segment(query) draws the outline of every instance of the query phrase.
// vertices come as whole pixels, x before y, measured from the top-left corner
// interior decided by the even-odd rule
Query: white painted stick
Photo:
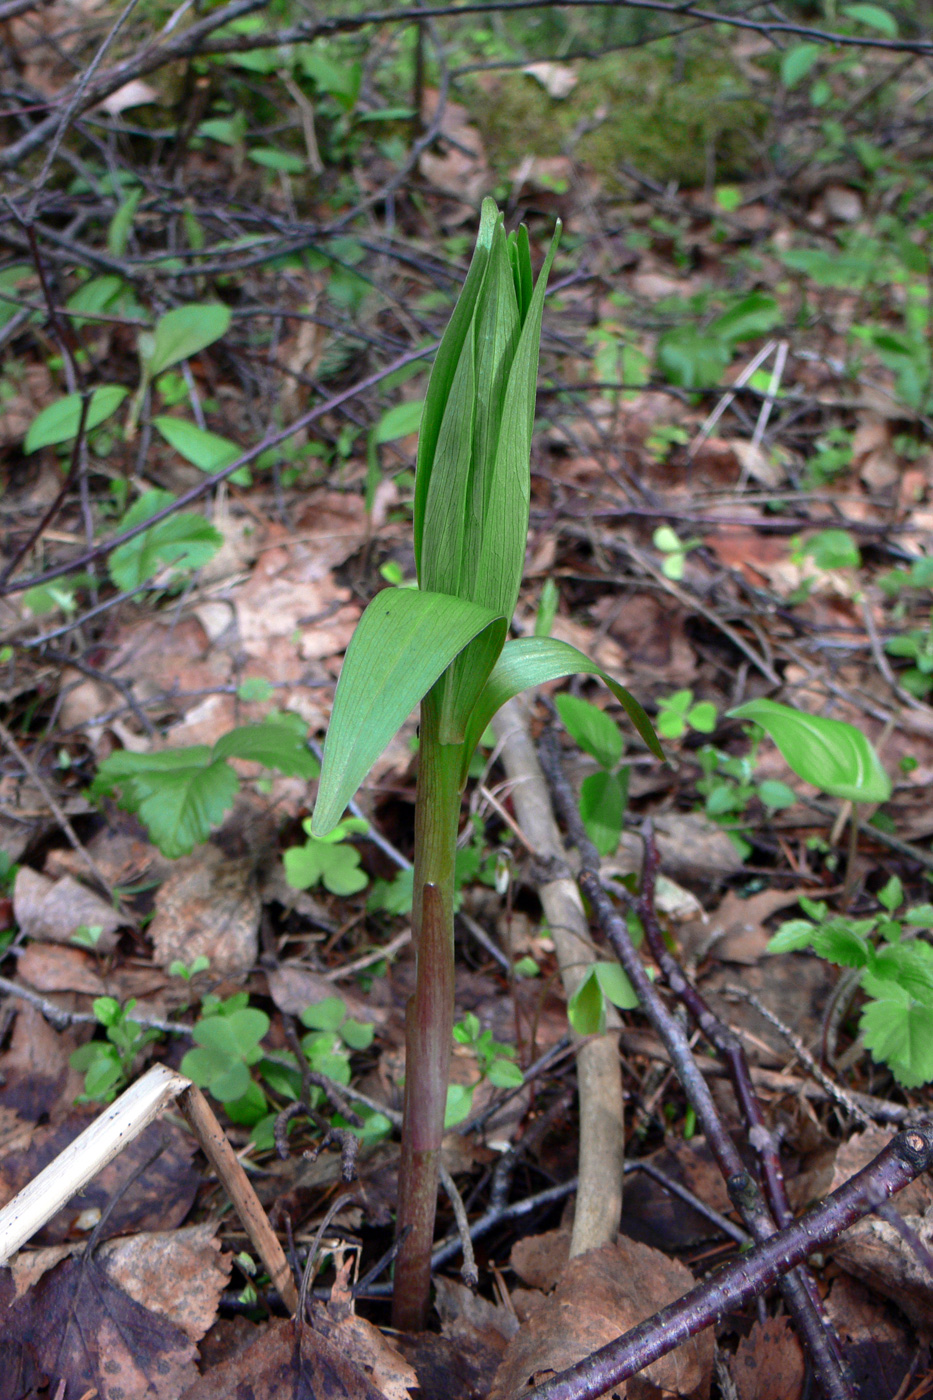
[[[191,1084],[187,1078],[157,1063],[129,1088],[0,1211],[0,1264],[4,1263],[45,1224],[111,1160]]]

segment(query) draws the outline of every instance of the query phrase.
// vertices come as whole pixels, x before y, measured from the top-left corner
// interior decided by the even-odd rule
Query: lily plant
[[[649,720],[635,699],[585,655],[561,640],[544,637],[506,639],[522,579],[530,502],[530,458],[545,288],[561,232],[558,225],[536,284],[533,280],[528,234],[524,226],[507,236],[495,201],[485,199],[472,263],[434,362],[421,422],[415,483],[414,535],[418,588],[385,588],[364,611],[347,651],[333,702],[311,831],[321,838],[334,828],[367,772],[420,701],[420,744],[415,820],[413,939],[416,957],[416,988],[407,1010],[405,1083],[393,1321],[402,1330],[423,1328],[430,1302],[430,1266],[454,1020],[454,863],[462,796],[472,756],[492,716],[509,698],[533,686],[578,672],[601,676],[652,751],[663,756]]]

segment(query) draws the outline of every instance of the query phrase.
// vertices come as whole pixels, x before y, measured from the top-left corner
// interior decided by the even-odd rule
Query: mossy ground
[[[766,115],[723,48],[715,48],[711,37],[676,49],[667,39],[635,51],[614,53],[579,65],[579,82],[567,99],[553,100],[533,78],[522,73],[507,73],[466,95],[495,171],[505,177],[529,154],[544,157],[565,153],[572,144],[572,154],[591,169],[609,191],[620,186],[620,164],[626,163],[657,180],[693,187],[749,173]]]

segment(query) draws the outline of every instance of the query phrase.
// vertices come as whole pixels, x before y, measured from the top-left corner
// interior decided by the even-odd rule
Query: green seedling
[[[303,846],[291,848],[285,852],[284,859],[286,878],[289,885],[298,890],[308,889],[320,883],[334,895],[347,896],[366,888],[368,877],[360,867],[360,854],[345,838],[353,834],[362,835],[369,831],[369,822],[353,817],[342,820],[328,835],[319,838],[311,835],[311,819],[302,822],[309,839]]]
[[[591,967],[568,1003],[568,1019],[572,1028],[581,1035],[605,1035],[607,1025],[606,1006],[607,1001],[621,1009],[635,1009],[638,1005],[638,998],[628,978],[617,962],[596,962]]]
[[[664,556],[661,567],[664,576],[676,582],[683,578],[687,553],[699,546],[702,542],[698,537],[682,541],[675,531],[667,526],[661,526],[654,531],[652,539],[655,546]]]
[[[767,948],[773,954],[810,948],[826,960],[845,967],[861,969],[860,984],[868,999],[862,1010],[859,1030],[862,1040],[877,1061],[886,1064],[904,1087],[916,1087],[933,1079],[933,946],[915,934],[917,929],[933,929],[933,905],[925,904],[901,910],[903,890],[899,877],[892,877],[878,896],[881,913],[863,920],[831,915],[825,902],[801,898],[799,902],[808,918],[783,922]]]
[[[70,1057],[69,1064],[75,1069],[85,1073],[85,1086],[78,1102],[97,1101],[110,1103],[129,1081],[134,1061],[144,1047],[161,1037],[161,1031],[144,1027],[129,1017],[136,1004],[136,999],[129,1000],[124,1008],[113,997],[100,997],[93,1002],[92,1008],[98,1023],[106,1029],[106,1042],[94,1040],[78,1048]]]
[[[103,934],[103,926],[97,925],[80,925],[71,936],[71,942],[78,946],[92,951],[96,949]]]
[[[453,1029],[453,911],[455,855],[461,796],[474,751],[491,718],[505,701],[526,688],[579,671],[602,676],[654,752],[660,748],[644,712],[633,697],[574,647],[546,636],[505,641],[522,579],[529,513],[530,463],[539,343],[546,282],[556,248],[556,235],[535,286],[526,230],[506,236],[502,216],[491,199],[485,201],[470,270],[436,357],[424,405],[418,445],[414,508],[417,589],[386,588],[369,604],[349,645],[334,698],[311,834],[322,838],[335,828],[355,790],[417,703],[422,703],[416,807],[412,926],[417,963],[416,988],[407,1023],[406,1082],[398,1222],[402,1240],[395,1271],[394,1321],[403,1330],[424,1327],[429,1303],[430,1261]]]
[[[290,775],[310,779],[318,774],[318,763],[307,748],[305,724],[294,714],[276,714],[257,724],[242,726],[223,736],[213,747],[199,745],[150,753],[116,752],[102,762],[89,794],[94,798],[119,792],[119,805],[125,810],[136,813],[163,854],[173,859],[191,852],[195,845],[204,842],[232,805],[239,789],[240,779],[229,760],[248,760]]]
[[[908,659],[914,663],[899,674],[898,678],[902,686],[911,694],[924,700],[933,688],[933,616],[931,621],[927,630],[914,629],[888,640],[885,645],[885,651],[892,656]]]
[[[840,529],[829,529],[815,533],[805,541],[799,536],[792,539],[790,557],[792,562],[801,567],[808,558],[822,571],[840,568],[858,568],[861,563],[861,556],[857,545],[850,532]]]
[[[607,714],[591,703],[571,695],[558,695],[555,703],[563,724],[576,743],[600,765],[600,770],[585,777],[581,785],[579,809],[587,834],[601,855],[609,855],[615,852],[619,843],[628,796],[629,766],[620,764],[624,746],[623,736],[618,726]]]
[[[175,960],[170,963],[168,970],[170,976],[179,977],[189,982],[199,974],[208,970],[210,966],[210,959],[204,955],[199,955],[188,966],[180,960]]]
[[[656,724],[659,735],[664,738],[679,739],[691,729],[699,733],[709,734],[715,730],[718,717],[717,708],[710,702],[694,702],[692,690],[686,689],[658,699],[659,712]]]
[[[448,1088],[445,1115],[445,1128],[450,1128],[465,1120],[472,1110],[473,1098],[477,1085],[485,1080],[497,1088],[510,1089],[521,1086],[523,1079],[521,1068],[515,1062],[516,1051],[514,1047],[494,1041],[491,1030],[483,1030],[477,1015],[469,1013],[453,1029],[453,1038],[459,1044],[469,1047],[475,1055],[480,1078],[472,1085],[450,1084]]]
[[[785,760],[798,776],[829,795],[852,802],[849,856],[843,896],[844,905],[850,895],[854,876],[858,830],[857,805],[888,801],[893,786],[871,742],[853,725],[826,717],[811,715],[767,699],[756,699],[729,712],[731,717],[748,719],[761,726],[776,744]]]

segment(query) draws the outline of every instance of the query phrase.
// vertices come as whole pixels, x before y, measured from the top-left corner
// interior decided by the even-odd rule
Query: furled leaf
[[[55,402],[40,412],[31,424],[25,439],[24,450],[28,453],[45,446],[61,444],[69,441],[76,436],[80,425],[82,397],[79,393],[72,393]],[[117,385],[106,385],[95,389],[90,399],[85,422],[85,432],[90,431],[111,416],[129,393],[125,387]]]
[[[239,445],[217,434],[204,430],[186,420],[166,415],[157,415],[151,422],[165,440],[186,460],[203,472],[212,474],[222,470],[243,455],[244,449]],[[229,478],[234,484],[248,486],[252,479],[248,468],[242,467]]]
[[[471,264],[461,292],[436,354],[425,402],[419,438],[414,503],[414,546],[417,571],[421,582],[421,557],[425,510],[438,439],[447,401],[460,360],[488,263],[493,233],[500,216],[494,200],[487,198],[483,201],[479,231]]]
[[[848,723],[799,711],[767,699],[755,699],[729,712],[731,717],[751,720],[761,726],[775,742],[785,760],[798,776],[830,795],[856,802],[873,803],[886,801],[891,795],[891,782],[869,740],[857,729]]]
[[[230,326],[231,309],[222,303],[189,304],[172,310],[159,318],[154,331],[150,348],[144,358],[146,373],[151,379],[171,366],[194,355],[223,336]]]
[[[325,744],[321,777],[313,819],[313,834],[323,836],[336,824],[363,778],[411,712],[460,651],[487,628],[504,638],[506,621],[486,609],[460,599],[416,590],[389,588],[378,594],[362,617],[348,647],[334,699],[334,704]]]
[[[465,782],[470,760],[482,734],[493,717],[505,702],[525,690],[575,673],[596,675],[608,686],[651,751],[662,760],[664,755],[647,715],[634,697],[593,661],[572,645],[553,638],[526,637],[507,641],[470,716],[465,739],[462,777]]]

